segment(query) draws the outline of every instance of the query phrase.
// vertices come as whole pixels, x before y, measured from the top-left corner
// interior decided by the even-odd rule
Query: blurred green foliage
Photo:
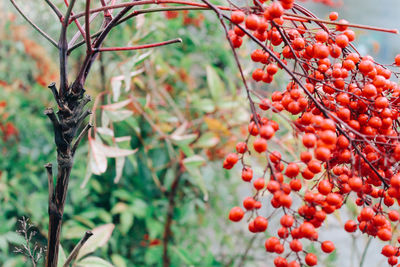
[[[62,247],[67,255],[86,231],[103,225],[115,224],[110,240],[88,257],[81,259],[77,266],[108,266],[101,258],[115,266],[158,266],[162,264],[163,242],[171,185],[179,174],[179,182],[175,195],[171,228],[172,234],[168,241],[168,254],[171,259],[171,266],[230,266],[239,260],[250,238],[241,234],[245,229],[227,225],[226,208],[238,202],[236,190],[237,180],[222,169],[221,158],[225,152],[233,149],[233,134],[238,132],[238,125],[247,119],[246,103],[235,93],[239,90],[235,67],[227,44],[222,42],[222,33],[213,14],[204,12],[205,20],[196,13],[191,12],[167,21],[164,14],[151,14],[123,24],[119,30],[112,33],[106,44],[110,46],[132,43],[146,43],[181,37],[184,43],[156,49],[143,61],[132,63],[137,52],[103,54],[101,61],[106,74],[106,84],[102,84],[99,60],[93,70],[87,88],[90,95],[97,96],[105,87],[106,91],[98,105],[106,105],[132,97],[136,106],[130,105],[124,108],[133,114],[121,121],[111,121],[114,137],[100,132],[95,136],[105,144],[112,145],[116,137],[131,136],[124,148],[138,149],[137,153],[127,157],[120,182],[114,184],[115,162],[109,159],[107,171],[101,175],[92,175],[86,186],[82,186],[88,167],[88,144],[82,144],[78,151],[69,187],[62,234]],[[24,241],[14,232],[18,229],[17,219],[23,216],[29,217],[38,232],[33,241],[45,246],[48,225],[47,204],[47,179],[43,166],[47,162],[55,163],[55,153],[51,126],[43,114],[44,107],[53,106],[49,90],[44,87],[51,77],[47,73],[56,71],[53,52],[48,52],[30,31],[11,17],[4,23],[0,51],[0,98],[6,105],[0,108],[1,124],[15,126],[15,134],[5,137],[6,132],[0,132],[0,260],[0,266],[26,266],[30,263],[23,255],[13,253],[13,248]],[[120,85],[111,84],[110,79],[120,74],[124,77]],[[103,113],[99,106],[95,118],[99,129]],[[77,60],[83,55],[83,47],[72,58]],[[133,77],[128,74],[141,69],[142,73]],[[168,141],[160,136],[160,131],[172,138]],[[57,31],[51,24],[49,31]],[[119,97],[114,96],[119,89]],[[236,246],[239,241],[244,246]]]

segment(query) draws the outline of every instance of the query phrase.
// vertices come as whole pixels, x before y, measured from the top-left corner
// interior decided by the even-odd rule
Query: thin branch
[[[114,47],[100,48],[93,50],[97,52],[114,51],[122,51],[137,50],[151,48],[163,46],[175,43],[182,43],[182,39],[181,38],[177,38],[175,39],[174,39],[157,43],[141,45],[130,47]]]
[[[369,238],[367,243],[363,251],[361,258],[359,267],[361,267],[365,264],[364,263],[367,253],[367,251],[372,240],[372,238]]]
[[[255,106],[250,94],[250,91],[241,65],[237,54],[232,42],[231,38],[229,37],[229,33],[226,25],[223,19],[225,15],[222,14],[218,6],[213,5],[212,3],[207,0],[202,0],[205,4],[211,8],[217,15],[223,28],[225,32],[226,38],[228,41],[234,56],[235,61],[240,73],[241,77],[242,80],[246,90],[247,96],[252,114],[258,128],[261,124],[259,122]]]
[[[68,89],[68,84],[67,63],[67,55],[68,49],[67,36],[66,36],[69,23],[69,19],[71,15],[74,6],[76,2],[76,0],[72,0],[69,5],[66,13],[65,16],[61,30],[59,42],[59,46],[60,68],[60,87],[59,94],[61,98],[63,98]]]
[[[156,8],[150,8],[146,9],[136,10],[119,21],[117,24],[118,25],[138,15],[143,14],[156,12],[175,11],[195,10],[210,10],[210,8],[208,7],[203,7],[191,6],[183,5],[181,6],[166,7]]]
[[[32,21],[25,15],[15,2],[14,0],[10,0],[12,4],[17,10],[24,19],[37,31],[46,39],[52,44],[56,47],[58,47],[57,42],[53,39],[41,29]]]
[[[108,10],[104,10],[104,17],[107,17],[112,19],[112,15],[110,11],[107,9]],[[100,0],[102,6],[105,7],[107,6],[107,3],[106,5],[105,0]]]
[[[355,24],[339,22],[327,20],[324,20],[316,18],[290,13],[285,12],[284,14],[288,16],[295,17],[306,20],[311,21],[317,22],[325,24],[337,25],[341,26],[345,26],[354,28],[358,28],[368,30],[384,32],[396,34],[399,34],[399,31],[396,29],[389,29],[364,25]]]
[[[238,265],[238,267],[243,267],[245,263],[247,257],[250,250],[253,245],[253,244],[256,239],[257,235],[253,235],[253,236],[250,240],[242,256]]]
[[[207,5],[194,2],[185,1],[177,0],[143,0],[139,1],[123,3],[96,8],[89,11],[91,14],[101,12],[101,11],[114,9],[121,8],[131,7],[139,5],[154,4],[179,4],[192,6],[203,7],[203,8],[208,6]],[[224,6],[217,6],[219,9],[227,11],[236,10],[236,9]],[[71,17],[71,19],[74,19],[82,17],[85,15],[85,12],[81,12]]]
[[[52,83],[48,85],[48,88],[52,91],[54,98],[56,101],[58,106],[61,110],[64,109],[64,106],[62,102],[61,101],[60,97],[58,93],[58,90],[57,90],[55,82],[52,82]]]
[[[90,54],[92,51],[91,41],[90,32],[90,24],[89,20],[90,20],[89,16],[90,4],[91,1],[90,0],[86,0],[85,13],[85,31],[86,35],[85,38],[87,46],[87,50],[88,50]]]
[[[68,53],[66,54],[70,54],[71,51],[76,48],[74,44],[75,44],[76,40],[81,36],[85,37],[82,35],[80,30],[78,28],[78,30],[71,39],[68,44]],[[97,14],[92,14],[89,19],[89,22],[91,22],[96,18],[99,13],[95,13]],[[83,38],[82,42],[79,42],[79,46],[85,43],[86,43],[86,38]],[[95,34],[90,37],[92,38],[96,36],[102,32],[100,31]],[[86,24],[82,25],[85,26],[85,25]]]
[[[72,148],[72,154],[75,154],[76,150],[78,147],[80,142],[83,138],[93,126],[91,123],[88,123],[85,127],[81,132],[77,138]]]
[[[92,53],[87,53],[87,54],[77,76],[72,86],[72,91],[75,93],[79,93],[82,89],[85,81],[92,65],[98,54],[94,52]],[[107,25],[96,40],[95,40],[93,45],[94,49],[98,49],[100,47],[111,30],[124,15],[132,9],[132,6],[128,6],[118,13]]]
[[[63,15],[59,9],[50,1],[52,0],[45,0],[45,1],[54,12],[60,20],[61,22],[63,18]]]
[[[64,267],[69,267],[69,266],[72,262],[77,256],[79,252],[79,251],[82,247],[93,234],[91,231],[86,231],[84,236],[78,243],[74,248],[66,260],[63,266]]]

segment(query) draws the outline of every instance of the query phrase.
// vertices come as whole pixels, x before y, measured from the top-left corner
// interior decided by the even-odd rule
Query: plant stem
[[[362,255],[361,258],[359,267],[362,267],[364,263],[367,253],[367,251],[372,240],[372,238],[369,238],[367,243],[365,247]]]
[[[164,227],[163,240],[163,267],[169,267],[170,265],[170,258],[168,254],[168,243],[170,239],[172,234],[171,227],[173,216],[175,205],[175,196],[177,192],[179,183],[180,180],[182,175],[181,171],[177,170],[176,176],[175,177],[171,186],[171,189],[168,196],[168,207],[165,225]],[[177,165],[178,167],[179,169],[179,165]]]
[[[158,47],[175,43],[180,43],[183,41],[179,38],[175,38],[177,39],[174,39],[157,43],[141,45],[130,47],[113,47],[99,48],[94,51],[96,51],[100,52],[111,51],[122,51],[137,50],[151,48]]]
[[[251,248],[253,244],[256,239],[256,237],[258,236],[254,235],[253,236],[250,240],[246,248],[245,252],[244,252],[238,265],[238,267],[243,267],[245,263],[245,261]]]

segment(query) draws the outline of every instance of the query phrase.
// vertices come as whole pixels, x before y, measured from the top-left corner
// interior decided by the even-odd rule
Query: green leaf
[[[83,259],[77,263],[77,266],[84,267],[114,267],[112,264],[98,257],[92,256],[91,256]]]
[[[124,211],[126,212],[121,213],[120,218],[120,230],[123,235],[127,234],[129,230],[132,226],[133,225],[134,217],[132,213],[128,211]]]
[[[189,134],[185,135],[172,135],[170,136],[172,141],[176,144],[179,145],[185,145],[189,144],[194,141],[197,137],[197,135],[195,134]]]
[[[59,253],[57,267],[62,267],[64,264],[67,258],[66,259],[66,255],[60,243],[59,248]]]
[[[110,223],[111,224],[108,224],[102,225],[92,230],[93,236],[91,236],[87,242],[83,245],[78,254],[77,259],[79,259],[88,254],[93,252],[99,247],[101,247],[105,245],[108,241],[115,227],[115,225]]]
[[[196,147],[203,148],[208,148],[216,146],[220,141],[220,139],[215,133],[209,132],[207,132],[201,136],[195,144]]]
[[[214,68],[208,65],[206,68],[207,76],[207,81],[210,92],[214,102],[218,103],[221,99],[224,89],[224,85],[221,79],[218,75]]]
[[[195,156],[188,157],[183,160],[183,163],[185,166],[187,168],[191,166],[193,167],[197,167],[201,166],[206,162],[204,158],[198,155],[193,155]]]
[[[123,121],[128,118],[133,114],[133,112],[129,110],[116,110],[118,111],[105,110],[106,113],[108,117],[111,121],[116,122]]]
[[[143,199],[136,198],[138,199],[134,199],[132,204],[131,209],[134,215],[139,218],[144,218],[146,214],[147,207],[148,207],[147,203],[142,200]]]
[[[208,192],[205,184],[204,179],[198,167],[189,165],[187,166],[185,165],[191,177],[194,178],[195,183],[201,190],[203,194],[203,197],[204,201],[208,201]]]
[[[125,260],[122,256],[115,254],[114,253],[111,257],[111,259],[113,263],[116,267],[127,267],[126,261]]]
[[[176,246],[172,246],[173,251],[174,251],[179,258],[187,265],[193,265],[193,263],[191,259],[190,258],[190,253],[189,253],[181,248],[177,248]]]

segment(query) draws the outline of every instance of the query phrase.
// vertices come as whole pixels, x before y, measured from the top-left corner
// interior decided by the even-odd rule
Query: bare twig
[[[361,267],[365,264],[364,263],[367,253],[367,251],[372,240],[371,236],[368,240],[366,245],[363,251],[361,258],[359,267]]]
[[[54,12],[60,20],[60,21],[62,20],[63,16],[60,10],[53,4],[51,0],[45,0],[45,1]]]
[[[181,43],[182,41],[182,39],[178,38],[170,40],[161,42],[150,44],[141,45],[130,47],[114,47],[98,48],[94,50],[100,52],[111,51],[122,51],[137,50],[151,48],[163,46],[175,43]]]
[[[87,46],[87,49],[90,54],[92,51],[91,41],[90,32],[90,16],[89,12],[90,8],[90,0],[86,0],[85,13],[85,32],[86,34],[85,38]]]
[[[250,240],[243,254],[242,255],[242,256],[238,265],[238,267],[243,267],[244,265],[249,252],[254,243],[254,242],[256,239],[257,235],[253,235],[253,236]]]
[[[52,44],[56,47],[58,47],[57,42],[53,39],[40,28],[31,20],[25,15],[19,7],[14,0],[10,0],[12,4],[17,10],[24,19],[38,32],[46,39]]]
[[[79,252],[79,251],[82,247],[93,234],[91,231],[86,231],[84,236],[83,237],[79,242],[74,248],[66,260],[63,266],[64,267],[69,267],[69,266],[72,262],[77,256]]]
[[[73,146],[72,150],[72,154],[74,154],[75,153],[77,148],[78,148],[80,142],[83,138],[93,126],[92,124],[88,123],[85,127],[81,132],[77,138]]]

